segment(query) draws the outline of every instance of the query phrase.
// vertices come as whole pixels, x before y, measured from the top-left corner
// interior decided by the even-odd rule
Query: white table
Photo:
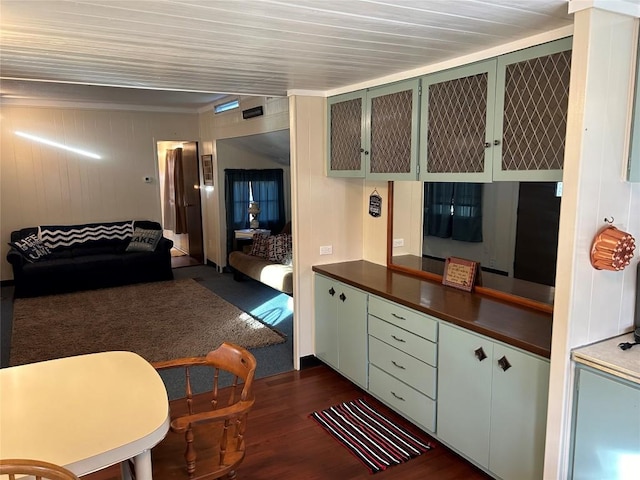
[[[64,466],[80,476],[133,458],[137,480],[152,480],[152,474],[150,449],[163,439],[169,429],[169,410],[166,389],[156,370],[145,360],[136,353],[116,351],[70,357],[8,368],[0,369],[0,458],[29,458],[47,461]],[[123,467],[123,472],[126,476],[129,470]]]

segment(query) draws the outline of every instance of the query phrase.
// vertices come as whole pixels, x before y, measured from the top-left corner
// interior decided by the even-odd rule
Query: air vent
[[[242,111],[242,115],[243,119],[247,119],[255,117],[262,116],[263,114],[263,108],[262,106],[259,106],[245,110]]]

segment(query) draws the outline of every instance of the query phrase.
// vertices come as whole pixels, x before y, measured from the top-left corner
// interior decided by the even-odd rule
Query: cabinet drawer
[[[433,366],[437,366],[437,351],[436,344],[410,332],[399,328],[376,317],[369,315],[368,320],[368,328],[369,334],[390,345],[397,348],[414,357]]]
[[[368,313],[413,333],[419,336],[435,342],[437,339],[437,321],[426,315],[416,311],[379,298],[372,295],[369,299]]]
[[[431,432],[435,432],[435,418],[436,405],[435,401],[417,391],[371,364],[370,370],[369,389],[371,393],[381,399],[399,413]]]
[[[386,372],[432,398],[436,400],[436,369],[413,357],[397,349],[390,346],[373,336],[369,336],[369,355],[370,363],[375,365]]]

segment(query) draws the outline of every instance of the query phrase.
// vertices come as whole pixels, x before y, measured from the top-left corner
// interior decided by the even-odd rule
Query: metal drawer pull
[[[474,351],[475,357],[480,361],[482,361],[487,358],[487,356],[484,351],[482,347],[480,347]]]
[[[391,391],[391,394],[397,399],[403,401],[404,401],[406,400],[402,397],[396,394],[395,392]]]
[[[404,320],[406,320],[406,318],[398,315],[394,313],[391,313],[391,315],[397,319]]]
[[[345,297],[344,293],[341,293],[339,297],[342,302],[344,302],[346,299],[346,295]]]
[[[498,364],[502,370],[506,372],[511,366],[510,362],[507,359],[505,355],[498,360]]]
[[[405,343],[407,342],[403,339],[395,336],[396,335],[391,335],[393,339],[399,342]]]
[[[404,370],[407,368],[399,364],[392,360],[392,364],[396,367],[400,369]]]
[[[334,296],[336,292],[335,291],[333,287],[332,286],[328,292],[331,296]]]

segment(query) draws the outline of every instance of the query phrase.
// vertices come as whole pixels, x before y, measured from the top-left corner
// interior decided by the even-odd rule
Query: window
[[[286,223],[284,202],[283,169],[242,170],[238,169],[225,169],[225,197],[227,232],[227,252],[231,251],[233,242],[234,230],[249,228],[250,219],[248,211],[250,202],[258,202],[260,209],[259,220],[260,228],[268,229],[275,233],[279,233]]]
[[[424,183],[424,235],[433,236],[468,242],[482,242],[482,183],[428,182]]]

